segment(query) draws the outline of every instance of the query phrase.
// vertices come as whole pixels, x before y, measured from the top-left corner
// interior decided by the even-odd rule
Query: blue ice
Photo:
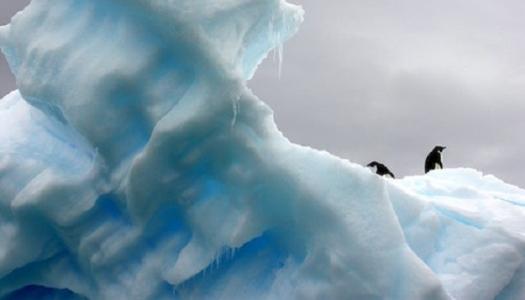
[[[18,89],[0,100],[0,299],[437,299],[525,299],[525,191],[470,169],[443,170],[400,180],[382,179],[363,167],[321,151],[288,142],[274,123],[272,110],[248,89],[246,83],[269,52],[282,46],[297,31],[303,19],[302,9],[283,0],[92,0],[35,0],[0,30],[0,45],[16,78]]]

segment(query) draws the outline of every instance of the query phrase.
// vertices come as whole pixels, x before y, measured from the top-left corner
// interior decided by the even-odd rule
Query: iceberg
[[[291,143],[275,126],[272,110],[245,85],[270,51],[277,49],[297,31],[303,19],[302,9],[283,0],[34,0],[8,24],[0,29],[0,46],[17,81],[18,89],[0,100],[0,299],[437,299],[525,299],[525,191],[470,169],[442,170],[398,180],[382,179],[363,167],[325,152]]]

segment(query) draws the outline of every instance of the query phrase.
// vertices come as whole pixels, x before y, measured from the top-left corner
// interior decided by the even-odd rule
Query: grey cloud
[[[9,23],[9,21],[14,14],[18,11],[24,8],[31,1],[29,0],[10,0],[6,1],[2,1],[0,5],[0,23],[1,25]]]
[[[278,79],[275,63],[269,60],[264,63],[250,84],[256,94],[274,109],[277,123],[283,132],[293,141],[323,149],[362,164],[375,160],[382,160],[400,175],[422,174],[424,157],[436,143],[450,146],[445,155],[446,165],[453,167],[472,167],[497,176],[513,183],[523,185],[521,167],[525,165],[525,159],[521,155],[525,143],[521,137],[525,122],[525,39],[522,34],[525,22],[520,13],[525,4],[520,1],[495,2],[466,0],[452,1],[372,1],[336,0],[328,2],[312,0],[299,1],[307,12],[304,26],[298,35],[286,45],[282,78]]]
[[[0,98],[2,97],[9,92],[16,88],[15,81],[8,67],[4,57],[2,55],[0,58]]]

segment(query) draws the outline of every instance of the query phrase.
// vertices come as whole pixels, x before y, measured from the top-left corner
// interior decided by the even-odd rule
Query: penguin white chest
[[[435,163],[434,169],[442,169],[441,165],[439,163]],[[439,157],[439,161],[442,162],[442,153],[440,153],[442,152],[438,153]]]

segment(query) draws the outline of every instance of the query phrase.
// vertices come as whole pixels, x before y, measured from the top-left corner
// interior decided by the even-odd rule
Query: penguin
[[[442,152],[447,148],[443,146],[436,146],[428,155],[425,161],[425,173],[427,173],[432,170],[437,169],[443,169],[442,156]]]
[[[381,176],[389,176],[393,178],[395,178],[395,176],[385,165],[380,163],[376,161],[373,161],[367,165],[367,167],[374,168],[375,173]]]

